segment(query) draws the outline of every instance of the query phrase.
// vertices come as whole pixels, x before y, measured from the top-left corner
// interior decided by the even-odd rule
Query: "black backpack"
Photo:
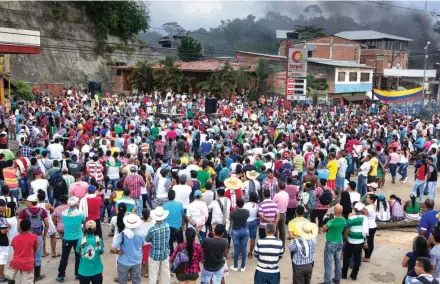
[[[323,189],[323,193],[322,194],[319,198],[321,205],[330,205],[332,201],[332,196],[330,190],[326,189]]]
[[[67,184],[65,180],[62,176],[61,172],[58,173],[60,174],[56,173],[52,179],[51,177],[51,184],[53,189],[54,197],[56,199],[62,195],[65,194],[67,195],[68,191]]]
[[[439,284],[439,281],[436,279],[435,278],[431,281],[426,278],[422,276],[418,276],[420,277],[415,278],[423,284]]]

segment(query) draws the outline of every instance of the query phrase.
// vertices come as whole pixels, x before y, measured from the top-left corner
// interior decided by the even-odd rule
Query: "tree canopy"
[[[200,60],[203,56],[201,43],[193,38],[189,36],[186,36],[182,38],[178,47],[178,56],[180,60],[185,61],[195,61]]]

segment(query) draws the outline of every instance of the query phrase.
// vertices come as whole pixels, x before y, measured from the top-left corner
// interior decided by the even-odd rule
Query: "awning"
[[[354,101],[358,101],[369,100],[369,97],[366,95],[356,95],[352,96],[343,96],[342,98],[347,101],[351,102]]]

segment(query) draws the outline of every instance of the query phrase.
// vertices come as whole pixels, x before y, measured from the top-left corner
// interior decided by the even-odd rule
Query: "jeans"
[[[53,200],[55,201],[55,205],[54,206],[55,208],[63,204],[62,202],[57,199]]]
[[[40,235],[38,237],[38,247],[36,252],[35,253],[35,261],[34,259],[35,266],[41,266],[42,261],[43,249],[43,237],[44,236]]]
[[[408,163],[400,163],[399,166],[398,172],[402,177],[402,179],[406,178],[407,176]]]
[[[142,197],[140,196],[139,198],[135,199],[134,198],[136,205],[138,217],[139,215],[142,219],[142,214],[143,206]]]
[[[203,268],[201,274],[201,284],[211,284],[209,283],[216,284],[221,284],[222,279],[224,274],[224,269],[222,268],[219,270],[214,272],[208,271]]]
[[[169,240],[170,256],[171,256],[174,250],[174,246],[173,245],[176,240],[178,244],[183,243],[184,238],[183,237],[183,232],[182,228],[176,228],[170,227],[170,236]]]
[[[393,179],[396,177],[396,172],[398,165],[396,164],[389,164],[389,167],[391,175]]]
[[[128,283],[128,278],[131,277],[132,284],[140,284],[141,282],[141,264],[131,266],[127,266],[122,264],[118,262],[117,265],[117,271],[118,275],[119,283]]]
[[[100,274],[99,274],[92,276],[85,276],[79,275],[79,284],[102,284],[103,282],[103,276],[101,272]]]
[[[206,237],[206,232],[204,232],[200,231],[198,235],[199,239],[200,244]]]
[[[19,178],[19,186],[21,190],[23,200],[24,199],[26,199],[29,194],[29,191],[27,177],[23,177]]]
[[[348,242],[347,241],[344,249],[343,264],[342,271],[342,275],[345,279],[347,276],[348,269],[350,265],[350,260],[353,255],[354,262],[352,271],[350,275],[354,280],[355,278],[356,280],[359,269],[361,262],[362,251],[363,247],[363,243],[357,244],[352,244]]]
[[[427,185],[428,187],[428,195],[429,199],[433,200],[434,201],[435,201],[436,193],[436,189],[437,181],[428,181]]]
[[[259,221],[257,218],[256,220],[250,221],[252,222],[247,222],[247,226],[249,231],[249,236],[251,240],[256,240],[257,230],[258,229]]]
[[[10,196],[17,199],[18,201],[19,193],[18,188],[10,188]]]
[[[324,283],[327,284],[331,284],[332,282],[332,263],[334,260],[335,264],[335,271],[334,269],[335,276],[334,280],[340,280],[341,278],[341,255],[343,243],[329,242],[327,241],[325,245],[324,256]]]
[[[65,277],[65,272],[68,264],[68,260],[70,253],[71,249],[73,248],[75,255],[75,275],[78,275],[78,270],[80,259],[80,254],[76,252],[76,248],[78,241],[81,241],[78,239],[76,240],[63,240],[62,245],[62,253],[60,262],[58,270],[58,277]]]
[[[120,180],[118,179],[110,179],[109,182],[109,184],[113,186],[113,190],[116,190],[118,181]]]
[[[257,270],[255,271],[254,280],[254,284],[279,284],[280,282],[280,272],[274,273],[267,273]]]
[[[150,208],[150,210],[153,210],[152,200],[151,199],[151,195],[150,191],[146,191],[148,192],[146,194],[142,194],[143,206],[143,208],[148,208],[146,207],[146,203],[147,201]]]
[[[105,214],[107,211],[108,222],[109,224],[112,216],[112,206],[109,199],[105,199],[101,207],[100,214],[101,220],[104,220]]]
[[[412,191],[413,192],[416,194],[419,194],[419,203],[422,203],[424,193],[423,193],[425,185],[425,181],[424,180],[420,180],[416,179],[414,183],[414,185]]]
[[[363,176],[364,175],[359,175],[358,178],[357,190],[361,197],[365,195],[367,191],[367,177]]]
[[[157,283],[158,275],[160,275],[160,279],[159,283],[171,283],[170,278],[169,257],[164,260],[160,261],[156,261],[151,258],[150,258],[148,263],[149,273],[149,283],[151,284],[155,284]],[[123,282],[121,283],[125,283],[127,282]]]
[[[231,234],[233,242],[234,248],[234,252],[233,256],[234,260],[234,267],[238,269],[238,257],[240,250],[242,254],[242,259],[241,268],[245,268],[246,262],[246,256],[247,258],[246,251],[247,245],[249,238],[249,231],[247,227],[242,228],[238,229],[233,229]]]
[[[48,199],[50,204],[52,204],[50,205],[54,204],[53,191],[53,190],[52,186],[49,186],[47,189],[47,194],[46,199]]]
[[[279,214],[280,218],[278,224],[279,239],[282,241],[284,247],[286,239],[286,224],[285,226],[286,218],[286,213],[281,213]]]

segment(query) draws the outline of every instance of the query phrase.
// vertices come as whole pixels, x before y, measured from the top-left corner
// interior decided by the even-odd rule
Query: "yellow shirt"
[[[186,156],[182,156],[180,159],[181,164],[185,164],[188,165],[189,163],[189,158]]]
[[[372,176],[377,176],[378,163],[379,163],[378,159],[375,157],[370,160],[370,165],[372,169],[369,175]]]
[[[296,217],[288,223],[288,232],[292,232],[295,237],[299,237],[300,236],[300,232],[299,228],[301,227],[304,222],[310,222],[309,220],[303,217]],[[290,241],[293,242],[293,240]]]
[[[338,169],[338,162],[336,159],[334,160],[329,161],[327,165],[327,169],[329,170],[329,180],[336,180],[336,177]]]
[[[109,150],[111,150],[111,155],[114,156],[112,155],[116,152],[120,152],[120,149],[117,147],[113,147]]]

